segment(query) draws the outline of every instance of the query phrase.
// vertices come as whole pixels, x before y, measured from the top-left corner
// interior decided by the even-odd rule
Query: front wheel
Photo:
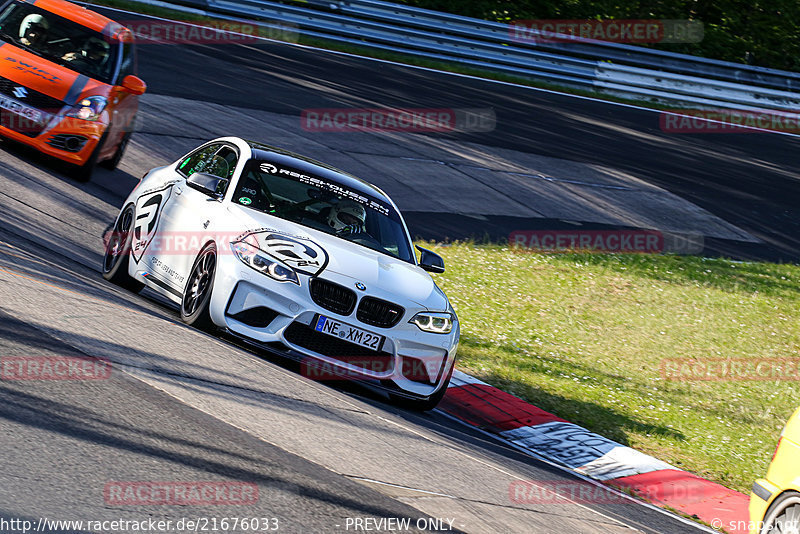
[[[69,173],[73,178],[81,182],[89,182],[94,171],[97,166],[99,155],[107,137],[107,130],[101,137],[88,159],[83,165],[71,165]]]
[[[101,162],[98,165],[104,168],[112,171],[116,169],[120,162],[128,145],[131,135],[131,131],[127,131],[123,136],[112,158]]]
[[[124,208],[117,219],[113,229],[104,236],[106,244],[103,262],[102,274],[105,279],[117,285],[137,293],[143,289],[144,284],[131,277],[128,272],[132,234],[134,222],[134,208],[132,204]]]
[[[433,410],[440,402],[446,393],[455,367],[455,362],[453,362],[447,376],[444,380],[440,389],[435,393],[429,397],[420,399],[411,399],[391,394],[390,395],[393,404],[399,407],[413,411],[423,412]]]
[[[760,534],[789,533],[800,532],[800,527],[798,523],[800,520],[800,493],[790,491],[778,498],[770,507],[765,517],[762,528]]]
[[[185,323],[205,331],[212,331],[216,328],[210,316],[209,307],[217,264],[217,253],[215,243],[209,243],[200,252],[194,263],[183,294],[180,312],[181,318]]]

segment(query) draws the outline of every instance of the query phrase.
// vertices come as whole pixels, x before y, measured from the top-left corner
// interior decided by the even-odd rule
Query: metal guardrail
[[[256,19],[274,28],[275,24],[287,24],[300,34],[382,50],[406,53],[419,57],[452,62],[471,67],[624,96],[695,106],[800,111],[800,74],[714,60],[617,43],[591,40],[559,42],[548,39],[527,42],[512,38],[509,25],[401,5],[379,0],[306,0],[302,6],[265,0],[174,0],[169,4],[156,0],[134,0],[144,4],[167,5],[175,9],[184,9],[175,4],[190,5],[207,13],[233,20]]]
[[[606,41],[594,41],[583,43],[577,41],[565,42],[543,40],[534,46],[539,49],[574,57],[613,62],[617,64],[664,70],[674,73],[699,76],[790,91],[800,89],[800,74],[729,62]],[[314,2],[320,5],[331,6],[338,4],[336,10],[346,14],[387,21],[415,22],[422,28],[457,34],[469,38],[481,37],[509,42],[509,25],[450,14],[416,8],[378,0],[344,0],[340,2]],[[514,46],[525,46],[525,43],[514,42]]]

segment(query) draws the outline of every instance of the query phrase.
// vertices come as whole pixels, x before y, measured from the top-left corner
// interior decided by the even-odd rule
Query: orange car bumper
[[[101,121],[87,121],[70,118],[63,118],[59,123],[34,137],[16,131],[0,125],[0,135],[26,145],[33,147],[42,153],[76,165],[82,165],[88,161],[106,129],[107,125]]]

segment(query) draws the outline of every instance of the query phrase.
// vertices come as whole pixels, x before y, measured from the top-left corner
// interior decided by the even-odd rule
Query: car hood
[[[308,245],[312,255],[321,251],[325,257],[320,265],[298,265],[294,258],[278,257],[296,269],[310,275],[321,275],[333,273],[350,278],[365,285],[369,294],[387,298],[391,295],[410,300],[431,311],[444,311],[448,309],[448,302],[444,294],[436,285],[429,274],[417,266],[325,233],[263,213],[232,204],[228,209],[239,222],[243,232],[258,232],[259,247],[270,252],[269,245],[264,241],[272,234],[280,234]]]
[[[786,439],[791,441],[797,444],[800,444],[800,409],[799,407],[788,421],[781,435]]]
[[[31,53],[11,44],[0,42],[0,75],[20,85],[73,105],[81,95],[89,91],[94,92],[110,86],[81,75],[74,71]]]

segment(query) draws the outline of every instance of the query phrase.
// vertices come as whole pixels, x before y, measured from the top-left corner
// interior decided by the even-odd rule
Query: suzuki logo
[[[23,87],[16,87],[13,91],[13,95],[16,97],[21,99],[27,97],[28,93],[27,89]]]

